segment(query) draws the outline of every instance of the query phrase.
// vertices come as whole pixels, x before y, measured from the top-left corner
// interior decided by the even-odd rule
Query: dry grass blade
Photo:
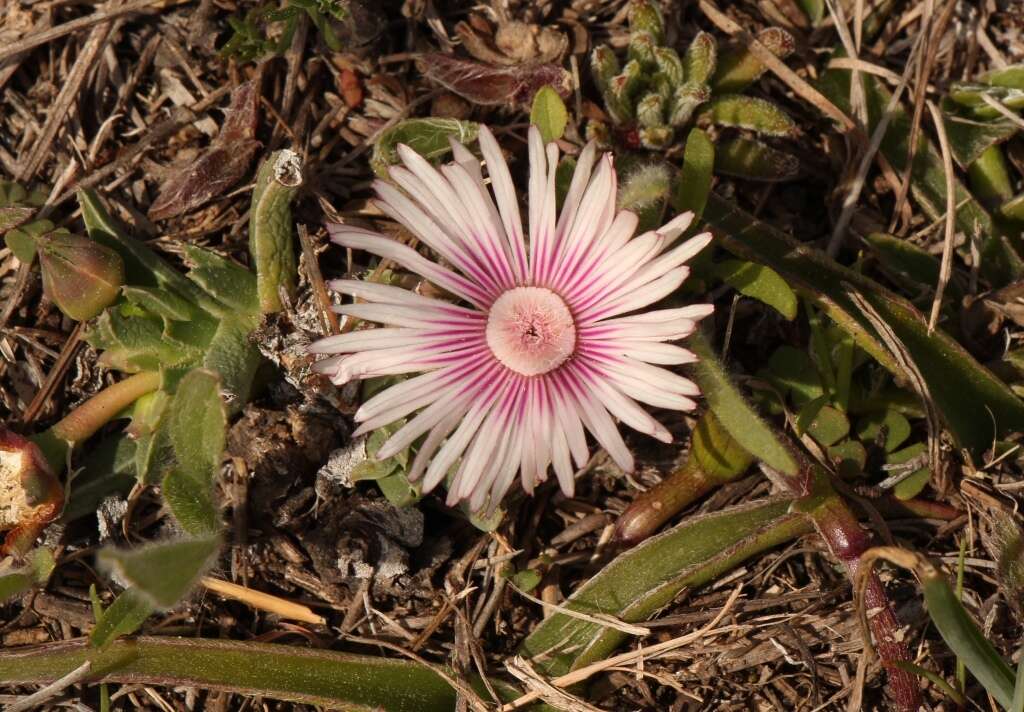
[[[92,667],[92,662],[87,660],[78,667],[59,679],[50,684],[6,707],[6,712],[28,712],[35,709],[40,709],[43,704],[60,694],[69,687],[88,677]]]
[[[528,600],[543,607],[547,611],[556,611],[570,617],[586,621],[597,625],[614,629],[630,635],[645,636],[651,633],[651,629],[641,626],[634,625],[607,615],[589,615],[572,609],[568,607],[547,602],[535,597],[511,584],[512,589]]]
[[[841,213],[833,229],[826,251],[829,256],[834,258],[838,253],[862,192],[870,168],[886,135],[893,112],[907,86],[914,64],[913,58],[919,58],[924,41],[922,35],[915,44],[903,74],[892,95],[884,113],[872,133],[868,146],[861,156],[859,164],[851,185],[843,202]],[[863,102],[863,89],[858,75],[855,71],[851,79],[851,103],[859,96]],[[839,34],[852,44],[847,51],[853,50],[852,43],[844,29]]]
[[[928,325],[929,334],[935,329],[941,308],[943,296],[951,276],[955,231],[955,216],[956,210],[955,179],[952,154],[941,111],[929,100],[927,104],[938,136],[945,175],[946,191],[946,208],[943,250],[939,277],[930,313]]]
[[[940,443],[941,423],[936,406],[930,392],[928,384],[909,351],[889,325],[874,308],[852,285],[844,283],[844,287],[851,300],[873,327],[904,373],[911,387],[920,398],[925,410],[928,432],[929,460],[938,491],[945,491],[946,485]]]
[[[689,644],[715,632],[715,627],[732,609],[742,590],[742,584],[735,588],[718,613],[709,623],[697,631],[654,645],[644,647],[597,662],[551,680],[555,686],[564,688],[581,682],[600,672],[615,667],[630,664],[642,659],[654,657]],[[500,712],[510,712],[538,699],[541,693],[535,691],[522,696],[502,707]]]
[[[326,621],[323,617],[315,613],[308,607],[273,595],[258,591],[230,582],[204,576],[201,580],[202,585],[209,590],[229,598],[240,601],[255,608],[279,615],[284,618],[320,625],[325,625]]]

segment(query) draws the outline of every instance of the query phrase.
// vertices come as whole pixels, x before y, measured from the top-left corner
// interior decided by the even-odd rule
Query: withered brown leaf
[[[571,93],[571,77],[567,71],[554,64],[535,63],[501,67],[475,61],[459,59],[440,53],[429,53],[422,57],[423,71],[430,80],[476,104],[490,106],[503,105],[528,109],[536,92],[545,85],[551,85],[564,99]]]
[[[258,80],[251,80],[236,87],[231,94],[231,102],[217,137],[199,159],[179,165],[161,187],[159,195],[150,208],[148,214],[151,220],[160,220],[180,215],[203,205],[232,187],[243,178],[260,144],[255,138],[258,116],[259,89]]]

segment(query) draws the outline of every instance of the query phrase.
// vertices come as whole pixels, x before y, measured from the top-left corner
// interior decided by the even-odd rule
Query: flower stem
[[[75,409],[50,429],[53,436],[73,444],[81,442],[90,437],[129,405],[142,396],[158,389],[161,381],[160,374],[156,372],[142,372],[110,386],[100,392]]]
[[[871,537],[861,526],[847,504],[833,488],[825,472],[814,466],[809,477],[810,492],[796,506],[809,517],[834,558],[844,566],[851,581],[856,581],[861,564],[861,555],[871,547]],[[870,619],[870,627],[876,642],[876,647],[888,673],[892,699],[899,710],[917,711],[921,705],[919,685],[913,674],[895,664],[900,661],[913,661],[907,648],[900,638],[900,625],[879,578],[871,571],[865,588],[864,601],[868,609],[879,611]]]

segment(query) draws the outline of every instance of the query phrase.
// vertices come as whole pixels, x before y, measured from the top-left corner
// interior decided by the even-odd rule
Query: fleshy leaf
[[[950,430],[961,445],[979,453],[990,446],[994,437],[1024,429],[1024,402],[940,328],[928,334],[926,319],[913,305],[862,274],[838,264],[819,251],[797,242],[712,194],[703,218],[719,233],[722,246],[738,256],[768,265],[778,272],[796,292],[811,299],[842,328],[851,334],[860,346],[899,378],[906,376],[864,315],[853,302],[845,285],[857,290],[891,328],[909,352],[928,385],[932,398]]]
[[[748,558],[811,530],[810,520],[789,512],[789,502],[785,500],[742,505],[721,511],[689,517],[676,527],[649,539],[618,557],[571,595],[563,605],[572,610],[594,615],[609,615],[626,622],[636,623],[646,620],[668,603],[685,587],[702,585]],[[525,639],[521,651],[531,657],[535,667],[547,675],[560,675],[604,658],[622,642],[626,634],[621,631],[559,612],[548,617]]]
[[[680,212],[692,211],[695,215],[695,220],[699,220],[703,213],[707,198],[711,190],[715,160],[715,147],[703,130],[694,127],[689,133],[684,151],[683,162],[673,196],[673,206]]]
[[[766,71],[767,67],[743,45],[736,45],[720,53],[717,68],[711,83],[713,91],[717,93],[739,93],[748,87]],[[757,33],[757,40],[779,58],[784,58],[790,55],[795,48],[795,41],[790,33],[778,27],[769,27]]]
[[[534,95],[530,118],[531,123],[537,126],[545,144],[560,139],[565,130],[568,120],[568,114],[564,102],[555,89],[545,84]]]
[[[723,94],[712,99],[702,111],[698,120],[723,126],[746,129],[770,136],[787,137],[795,135],[797,128],[792,118],[778,106],[764,99],[737,94]]]
[[[220,539],[216,535],[193,539],[183,539],[144,545],[130,549],[105,548],[98,553],[98,561],[104,568],[115,573],[119,579],[133,586],[123,596],[134,590],[142,600],[135,601],[131,609],[138,613],[132,618],[140,623],[153,609],[168,609],[177,604],[191,589],[199,578],[212,564],[212,560],[220,545]],[[109,615],[118,603],[114,603],[104,615]],[[119,630],[114,635],[131,631]]]
[[[175,462],[163,479],[164,496],[174,517],[186,532],[199,536],[211,534],[219,529],[219,518],[213,498],[213,482],[218,473],[225,442],[226,413],[219,393],[220,381],[213,372],[195,370],[186,375],[180,382],[166,413],[167,428]]]
[[[293,232],[291,202],[302,183],[302,161],[295,152],[285,149],[271,154],[263,163],[258,172],[250,209],[249,236],[257,274],[257,292],[262,313],[279,312],[283,307],[280,294],[282,288],[290,298],[294,296],[297,268]]]
[[[748,403],[734,385],[710,345],[699,331],[690,338],[688,345],[700,359],[692,368],[694,377],[710,407],[725,430],[749,453],[785,474],[794,475],[799,471],[798,463],[772,430]]]
[[[106,608],[98,619],[95,627],[90,635],[89,642],[92,647],[102,649],[119,636],[133,633],[140,628],[142,624],[154,610],[152,601],[135,588],[128,588],[119,595],[110,606]]]
[[[761,142],[743,137],[735,137],[720,143],[715,156],[715,170],[719,173],[744,179],[766,182],[778,182],[791,180],[798,177],[800,169],[799,161],[795,156],[776,149]]]
[[[454,119],[438,118],[405,119],[384,132],[378,139],[374,147],[371,165],[377,176],[386,177],[387,168],[398,161],[397,148],[398,144],[405,144],[427,159],[434,159],[446,155],[450,150],[449,137],[461,143],[469,143],[476,138],[479,127],[476,123]]]
[[[715,264],[715,273],[725,282],[747,296],[758,300],[773,308],[788,320],[793,320],[797,313],[797,298],[794,292],[776,272],[762,265],[740,260],[728,260]]]

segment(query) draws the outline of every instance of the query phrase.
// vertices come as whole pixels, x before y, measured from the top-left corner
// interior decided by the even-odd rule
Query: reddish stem
[[[861,555],[871,547],[871,538],[842,498],[834,491],[825,474],[816,470],[810,483],[811,492],[799,506],[811,518],[833,557],[843,564],[851,581],[856,581]],[[914,674],[890,664],[895,661],[912,661],[908,648],[900,641],[900,625],[879,578],[873,572],[868,580],[863,603],[873,614],[869,619],[877,650],[888,673],[891,697],[899,709],[916,712],[922,704],[918,682]]]

